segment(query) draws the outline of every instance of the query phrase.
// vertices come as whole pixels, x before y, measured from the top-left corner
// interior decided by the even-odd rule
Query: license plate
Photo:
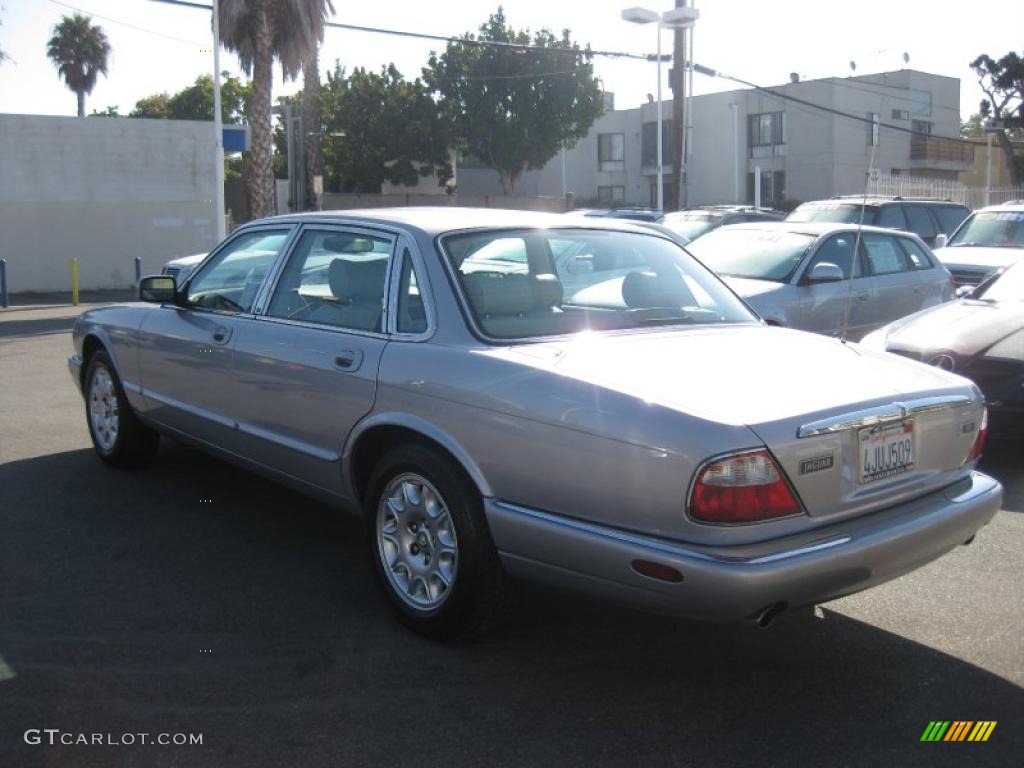
[[[860,466],[859,483],[864,484],[895,476],[911,470],[914,466],[914,454],[913,421],[906,421],[891,426],[866,428],[859,431],[859,462]]]

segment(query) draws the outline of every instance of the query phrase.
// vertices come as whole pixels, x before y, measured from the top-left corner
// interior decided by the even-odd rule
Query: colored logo
[[[979,742],[988,740],[998,721],[930,721],[921,737],[920,741],[954,741],[959,742],[966,741]]]

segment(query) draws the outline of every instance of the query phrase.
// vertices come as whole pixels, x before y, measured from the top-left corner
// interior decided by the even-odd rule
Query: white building
[[[794,82],[761,90],[745,89],[698,96],[689,100],[689,157],[686,192],[688,205],[754,201],[754,167],[761,168],[762,204],[777,205],[863,191],[872,153],[877,172],[956,179],[959,172],[974,168],[973,146],[955,140],[960,128],[958,79],[907,69],[885,73]],[[573,194],[577,204],[618,203],[651,206],[656,201],[656,104],[648,103],[639,108],[608,111],[574,148],[552,159],[543,169],[524,173],[515,192],[523,196]],[[459,195],[501,195],[497,174],[488,169],[461,166],[458,170]],[[664,177],[668,182],[672,159],[671,100],[663,102],[665,140],[663,149]]]

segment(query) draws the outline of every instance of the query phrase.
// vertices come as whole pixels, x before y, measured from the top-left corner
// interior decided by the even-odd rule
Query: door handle
[[[334,356],[334,365],[337,369],[345,371],[354,371],[358,369],[361,363],[363,356],[361,350],[341,350]]]
[[[866,301],[870,298],[870,294],[867,292],[862,293],[858,294],[857,299],[860,301]]]
[[[213,341],[219,344],[222,344],[226,342],[230,336],[230,332],[226,327],[221,326],[214,329],[212,336]]]

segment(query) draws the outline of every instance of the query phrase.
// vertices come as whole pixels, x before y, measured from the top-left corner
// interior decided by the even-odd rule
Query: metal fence
[[[870,177],[868,185],[868,194],[884,196],[919,197],[945,199],[964,203],[973,209],[1017,199],[1024,199],[1024,187],[1004,187],[988,189],[984,187],[970,187],[956,180],[875,173]]]
[[[562,212],[572,208],[572,200],[561,197],[517,197],[493,195],[447,195],[415,193],[378,194],[340,193],[324,193],[323,198],[323,210],[371,208],[395,206],[456,206],[494,208],[554,212]]]

